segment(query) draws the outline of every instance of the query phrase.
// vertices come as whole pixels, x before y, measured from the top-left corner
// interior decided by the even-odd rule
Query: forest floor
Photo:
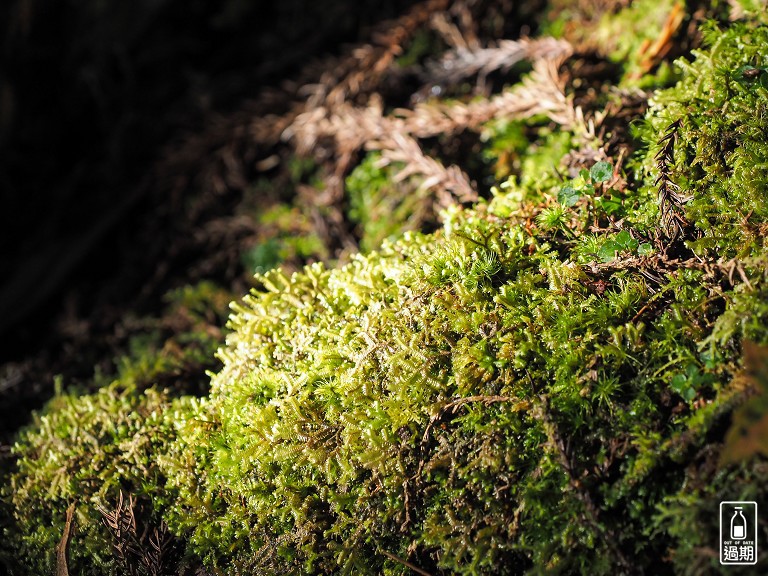
[[[298,0],[267,9],[232,0],[216,7],[205,2],[190,10],[180,1],[142,4],[132,15],[86,3],[78,8],[57,7],[68,27],[53,30],[53,17],[28,1],[8,6],[0,168],[7,208],[2,215],[4,275],[0,291],[0,453],[8,455],[15,432],[61,385],[88,390],[110,379],[138,341],[171,357],[174,337],[190,329],[189,318],[170,305],[173,291],[208,281],[221,294],[204,318],[214,342],[222,342],[228,302],[253,286],[253,273],[278,264],[291,271],[316,260],[337,261],[384,238],[387,231],[365,231],[370,221],[389,218],[387,203],[361,223],[343,182],[362,157],[360,138],[376,140],[377,134],[313,133],[311,113],[374,101],[387,110],[414,107],[432,97],[463,99],[489,95],[528,69],[525,64],[479,63],[469,70],[451,72],[451,63],[435,57],[447,49],[474,50],[500,39],[534,36],[543,18],[557,18],[558,7],[544,17],[541,2],[418,2],[328,2],[308,11]],[[446,139],[426,129],[420,143],[426,154],[421,171],[443,179],[433,157],[447,166],[457,162],[486,197],[498,174],[514,169],[514,154],[477,162],[483,146],[478,134],[463,130]],[[690,51],[701,15],[671,11],[659,37],[637,58],[639,75]],[[579,80],[573,103],[587,111],[602,97],[600,85],[621,71],[585,44],[563,73]],[[435,195],[422,202],[397,227],[428,230],[438,226],[437,212],[455,200],[474,201],[477,192],[459,181],[452,197]],[[216,368],[216,361],[202,354],[180,362],[177,372],[197,394],[205,390],[205,371]],[[645,94],[627,95],[604,125],[618,143],[624,119],[636,116],[645,107]],[[606,2],[594,8],[580,7],[582,21],[623,7],[623,2]],[[563,45],[540,43],[538,57],[571,50]],[[400,147],[390,162],[422,153]],[[384,141],[378,148],[399,148]],[[632,152],[609,149],[608,155]]]
[[[278,158],[288,156],[277,132],[251,137],[260,117],[286,114],[297,85],[323,73],[323,67],[369,36],[378,23],[401,15],[412,2],[322,2],[310,8],[297,0],[266,7],[240,1],[189,3],[170,0],[139,3],[130,14],[89,1],[72,8],[61,2],[44,8],[32,2],[8,3],[3,10],[4,62],[0,103],[0,173],[4,206],[0,218],[3,273],[0,289],[0,454],[8,454],[16,430],[53,395],[58,380],[68,387],[93,388],[95,373],[106,379],[115,374],[132,341],[148,332],[159,347],[186,326],[183,320],[164,318],[170,291],[207,280],[225,295],[209,314],[210,329],[220,340],[228,300],[247,291],[253,282],[248,253],[271,237],[276,227],[258,222],[262,213],[279,203],[292,203],[302,177],[301,166],[279,166]],[[214,366],[210,360],[184,369],[201,375]],[[289,222],[283,236],[302,224]],[[328,238],[334,251],[339,241]]]
[[[706,230],[687,217],[683,186],[696,179],[673,178],[676,159],[693,148],[674,150],[684,120],[654,117],[653,98],[687,76],[672,63],[682,57],[695,60],[710,19],[729,25],[740,17],[738,5],[679,1],[468,0],[287,2],[267,8],[242,0],[188,3],[177,0],[143,0],[132,13],[94,1],[48,11],[28,0],[5,7],[5,61],[0,80],[0,182],[7,207],[0,215],[4,275],[0,294],[0,473],[36,458],[22,452],[35,444],[35,413],[50,400],[51,422],[66,412],[55,401],[114,387],[194,402],[208,395],[212,373],[226,373],[215,353],[226,344],[228,316],[252,287],[274,291],[268,283],[321,261],[331,269],[375,250],[408,232],[438,232],[423,242],[444,242],[457,214],[479,214],[478,236],[456,233],[471,257],[464,270],[457,257],[435,253],[432,281],[439,285],[456,265],[466,277],[455,290],[493,288],[494,319],[474,327],[479,311],[450,329],[483,339],[470,347],[464,337],[451,342],[451,386],[469,376],[486,385],[511,357],[527,371],[523,342],[501,344],[492,362],[483,356],[485,342],[497,336],[496,315],[520,311],[513,288],[493,285],[501,266],[483,226],[517,230],[529,242],[509,249],[509,277],[523,286],[529,267],[541,266],[536,286],[551,297],[585,298],[579,313],[620,308],[627,318],[590,362],[569,359],[582,370],[574,403],[594,394],[596,411],[616,418],[632,411],[612,408],[632,370],[652,372],[647,403],[662,414],[603,447],[589,471],[601,480],[652,470],[651,456],[627,472],[620,462],[632,442],[640,443],[668,421],[714,437],[728,429],[732,397],[715,393],[715,377],[739,384],[738,352],[729,348],[729,365],[697,361],[678,375],[673,353],[645,346],[659,364],[609,373],[609,351],[643,346],[643,330],[661,327],[675,309],[675,282],[703,321],[679,328],[685,339],[723,314],[722,292],[757,285],[750,261],[719,254],[698,258],[695,243],[708,250]],[[594,502],[566,454],[581,438],[558,435],[546,399],[536,393],[527,407],[545,431],[571,489],[592,516],[589,530],[602,535]],[[479,400],[484,408],[512,398],[495,391],[476,396],[465,390],[431,415],[420,444],[448,429],[437,422],[448,411]],[[757,64],[726,71],[743,90],[763,87],[768,71]],[[723,163],[734,147],[726,135],[706,142]],[[694,476],[715,462],[716,453],[700,453],[685,472]],[[663,446],[669,452],[690,450],[687,428]],[[232,323],[247,333],[252,316],[247,298]],[[742,220],[756,246],[764,229],[750,223],[751,210]],[[22,473],[12,477],[5,494],[21,493]],[[247,336],[281,339],[257,326]],[[233,332],[228,348],[247,349]],[[623,548],[606,552],[625,565]],[[704,285],[716,296],[696,301]],[[559,347],[548,344],[544,365]],[[280,266],[286,275],[262,275]],[[534,320],[509,321],[516,329]]]

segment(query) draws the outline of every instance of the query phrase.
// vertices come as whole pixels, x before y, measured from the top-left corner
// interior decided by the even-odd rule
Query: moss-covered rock
[[[101,574],[113,569],[96,506],[114,501],[119,488],[152,503],[154,522],[162,519],[210,569],[235,574],[408,574],[415,568],[432,574],[615,573],[696,574],[719,569],[717,511],[720,500],[766,500],[768,469],[763,451],[753,448],[732,459],[723,457],[723,444],[734,408],[759,387],[745,374],[741,359],[744,340],[768,346],[768,253],[763,239],[768,228],[766,119],[768,31],[755,18],[741,23],[707,27],[706,46],[681,63],[680,83],[656,94],[638,134],[640,149],[626,167],[601,160],[571,174],[541,159],[578,151],[579,137],[533,119],[528,127],[534,145],[516,152],[516,174],[475,207],[446,210],[443,229],[431,235],[412,232],[334,270],[317,263],[289,276],[277,269],[258,277],[262,287],[233,305],[229,334],[208,397],[172,399],[160,392],[113,385],[92,396],[57,398],[15,447],[19,462],[6,491],[17,522],[6,531],[27,570],[50,571],[67,504],[76,501],[82,532],[71,544],[73,562],[85,573]]]

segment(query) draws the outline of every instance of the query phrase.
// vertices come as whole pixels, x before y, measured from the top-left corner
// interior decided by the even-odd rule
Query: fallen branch
[[[60,541],[56,548],[56,576],[69,576],[68,566],[69,558],[69,548],[75,525],[74,515],[75,507],[75,503],[71,503],[67,509],[65,523],[63,533]]]
[[[465,46],[460,46],[447,53],[441,58],[428,64],[421,77],[424,82],[443,84],[455,84],[466,78],[477,74],[482,78],[496,70],[507,70],[519,62],[526,60],[559,60],[569,56],[574,52],[571,44],[564,40],[560,40],[549,37],[535,39],[501,40],[494,46],[484,48]]]
[[[396,562],[397,562],[413,571],[422,576],[432,576],[430,573],[425,571],[411,563],[385,550],[380,550],[381,553],[388,558]]]

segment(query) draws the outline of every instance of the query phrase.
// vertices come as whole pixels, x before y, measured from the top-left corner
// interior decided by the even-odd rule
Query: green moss
[[[525,123],[518,121],[511,121],[504,119],[490,122],[480,137],[486,144],[483,152],[484,160],[492,165],[496,180],[502,180],[507,178],[511,175],[519,175],[521,171],[521,158],[528,148],[529,140],[527,136]]]
[[[737,364],[737,350],[725,351],[716,367],[708,367],[700,351],[712,331],[719,304],[707,300],[714,288],[697,271],[685,272],[656,298],[642,274],[618,271],[608,277],[611,286],[599,297],[586,288],[586,273],[520,224],[497,221],[481,209],[453,214],[449,232],[430,237],[414,235],[335,271],[317,265],[289,278],[276,271],[261,279],[267,290],[247,297],[232,317],[233,332],[222,355],[225,367],[214,379],[209,411],[218,423],[198,426],[186,449],[204,459],[193,486],[180,484],[180,492],[193,496],[177,510],[177,528],[194,527],[192,542],[221,565],[233,560],[286,572],[393,571],[387,553],[406,557],[423,567],[462,573],[516,573],[532,566],[569,571],[612,571],[621,557],[615,550],[635,550],[634,563],[654,560],[677,544],[666,535],[637,542],[664,497],[683,497],[686,473],[677,439],[690,433],[695,444],[705,439],[716,419],[700,419],[694,400],[717,407]],[[647,305],[657,309],[651,324],[636,318]],[[584,494],[605,499],[597,516]],[[211,519],[199,502],[210,502],[217,512]],[[624,459],[616,459],[609,447],[624,446]],[[579,439],[579,446],[564,447],[565,436]],[[688,387],[674,387],[680,374]],[[213,447],[200,455],[200,441]]]
[[[764,253],[768,198],[765,193],[768,182],[768,141],[765,136],[768,125],[768,92],[762,84],[762,71],[754,78],[744,75],[747,66],[758,67],[766,65],[764,59],[768,42],[768,27],[738,24],[723,30],[712,23],[704,29],[708,50],[694,52],[694,61],[681,60],[678,64],[685,73],[684,78],[674,87],[654,95],[645,133],[648,139],[662,132],[674,122],[680,121],[675,131],[676,142],[670,173],[675,184],[680,187],[679,196],[686,199],[684,210],[685,218],[694,224],[702,237],[691,241],[690,246],[697,254],[715,255],[726,260],[737,256],[743,258]],[[644,163],[649,171],[658,171],[658,146],[653,143]]]
[[[369,153],[363,161],[350,173],[345,182],[349,205],[349,217],[358,227],[360,251],[367,252],[378,248],[385,239],[396,239],[409,230],[417,230],[429,223],[435,222],[434,200],[429,191],[422,188],[417,178],[411,177],[400,181],[394,177],[404,168],[400,163],[382,165],[382,159],[380,153]]]
[[[174,495],[165,488],[165,480],[155,460],[172,438],[172,422],[189,401],[173,401],[165,394],[151,389],[143,392],[116,384],[104,388],[95,394],[83,396],[67,394],[57,397],[20,437],[13,451],[19,459],[18,470],[3,494],[13,504],[15,527],[4,535],[4,547],[13,551],[13,562],[18,562],[19,574],[51,574],[55,566],[55,548],[62,536],[67,505],[76,503],[77,543],[70,548],[70,572],[80,574],[111,574],[116,568],[111,551],[111,540],[101,521],[99,506],[111,509],[121,489],[153,504],[157,520],[165,505]]]
[[[734,409],[743,399],[741,348],[745,339],[768,345],[768,269],[765,243],[766,199],[765,90],[760,72],[744,75],[745,66],[762,69],[768,34],[762,25],[740,23],[723,30],[708,26],[708,46],[680,65],[682,78],[676,86],[657,93],[638,135],[644,142],[628,187],[611,189],[612,176],[628,167],[596,162],[577,177],[560,177],[561,159],[577,145],[573,134],[534,121],[526,128],[534,142],[518,149],[513,173],[488,201],[443,212],[443,229],[431,234],[408,231],[396,242],[377,211],[415,210],[370,156],[348,179],[350,206],[375,252],[353,256],[347,266],[331,269],[317,262],[292,275],[276,269],[259,276],[259,288],[232,306],[231,332],[217,355],[222,363],[206,399],[170,399],[166,393],[117,383],[92,396],[58,398],[18,441],[18,467],[5,494],[15,507],[16,524],[7,537],[28,567],[48,571],[66,504],[77,499],[84,531],[72,550],[78,567],[93,554],[92,574],[111,569],[94,505],[121,488],[142,496],[207,565],[227,573],[334,574],[408,574],[407,562],[432,574],[613,574],[631,569],[654,574],[722,572],[716,558],[701,551],[717,546],[715,511],[720,500],[749,499],[765,504],[768,469],[759,449],[737,462],[721,461],[722,444]],[[672,214],[679,232],[672,235],[661,215]],[[657,204],[657,191],[666,181],[670,193]],[[498,142],[510,135],[499,127]]]
[[[662,86],[669,81],[669,70],[657,54],[669,46],[688,18],[686,3],[679,0],[641,0],[629,3],[598,4],[594,3],[577,3],[566,0],[552,2],[550,20],[543,25],[546,33],[567,38],[573,42],[586,44],[598,50],[622,69],[622,85],[642,85],[649,88]],[[715,8],[710,5],[709,10],[713,12]],[[661,69],[656,69],[661,62]]]
[[[174,436],[172,423],[194,400],[172,398],[181,394],[199,394],[207,391],[206,370],[219,368],[214,353],[223,340],[221,329],[231,295],[210,281],[170,291],[166,297],[167,308],[161,318],[126,319],[126,327],[135,333],[128,341],[126,354],[117,359],[114,374],[95,373],[93,386],[101,389],[85,396],[73,389],[63,393],[59,384],[58,394],[21,434],[14,448],[18,469],[2,491],[6,514],[13,516],[13,529],[3,534],[9,557],[3,559],[20,574],[52,574],[55,563],[55,547],[61,538],[67,505],[76,504],[77,544],[71,548],[70,572],[84,574],[111,573],[118,569],[112,557],[110,537],[102,525],[98,507],[112,509],[120,491],[126,491],[154,509],[147,521],[159,523],[162,509],[173,496],[164,489],[165,480],[155,461]]]
[[[143,389],[153,386],[175,390],[176,394],[186,393],[191,394],[200,393],[207,388],[205,371],[216,369],[218,365],[213,356],[223,340],[221,328],[224,324],[231,294],[210,282],[204,281],[198,284],[177,289],[166,294],[166,309],[163,316],[156,318],[127,319],[127,323],[133,334],[128,341],[126,354],[116,359],[116,374],[111,375],[98,372],[94,379],[94,386],[98,387],[119,381],[122,386]]]
[[[256,243],[242,255],[242,260],[247,270],[253,273],[263,273],[280,265],[299,266],[311,261],[328,258],[328,249],[312,227],[311,219],[300,207],[282,203],[278,203],[259,215],[259,242]]]
[[[433,30],[425,30],[418,32],[410,42],[408,46],[396,60],[397,65],[402,68],[413,66],[423,61],[428,57],[440,52],[443,47],[443,41]]]

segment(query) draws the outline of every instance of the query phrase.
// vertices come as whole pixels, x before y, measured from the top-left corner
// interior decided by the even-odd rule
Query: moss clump
[[[188,451],[199,455],[201,441],[211,445],[197,474],[168,474],[188,481],[173,487],[190,499],[174,510],[174,526],[194,530],[192,539],[215,565],[239,561],[250,568],[301,573],[404,573],[393,555],[427,569],[462,573],[520,573],[530,568],[611,574],[618,563],[651,565],[680,544],[657,518],[662,501],[688,496],[686,465],[722,421],[735,393],[729,383],[738,367],[737,344],[745,323],[734,323],[716,348],[705,345],[729,323],[732,306],[711,299],[716,286],[699,270],[678,270],[676,279],[659,288],[638,272],[618,270],[606,276],[609,287],[600,295],[590,288],[588,276],[545,238],[511,219],[495,218],[493,202],[487,207],[452,215],[443,234],[430,237],[414,235],[335,271],[316,266],[289,278],[276,271],[262,278],[267,290],[247,297],[232,316],[233,333],[221,355],[226,367],[215,377],[208,412],[218,425],[205,424],[189,437]],[[766,279],[753,273],[751,298],[761,301]],[[200,501],[213,502],[215,521]],[[660,531],[652,538],[644,533],[658,522]],[[751,307],[750,320],[758,324],[759,308]]]
[[[443,229],[430,235],[413,232],[335,270],[317,263],[289,276],[277,269],[259,276],[261,287],[234,305],[227,338],[208,398],[171,400],[160,392],[110,387],[92,397],[59,399],[16,446],[19,464],[8,493],[17,510],[12,542],[29,566],[46,570],[66,503],[80,501],[86,534],[77,541],[76,562],[102,551],[92,573],[110,569],[92,505],[119,487],[143,496],[209,568],[227,573],[334,574],[409,574],[411,565],[429,573],[483,574],[644,572],[661,574],[718,571],[717,560],[701,550],[717,545],[716,509],[720,500],[752,499],[765,504],[768,468],[759,450],[734,463],[720,458],[732,411],[745,395],[741,350],[744,339],[768,345],[768,254],[763,240],[768,214],[764,204],[768,150],[761,139],[766,93],[758,71],[768,44],[765,27],[736,23],[724,31],[709,27],[707,47],[683,63],[679,85],[657,94],[639,135],[644,143],[628,185],[620,166],[601,160],[559,178],[571,165],[550,166],[551,156],[579,152],[577,135],[538,124],[529,128],[536,144],[517,152],[519,173],[476,207],[446,209]]]
[[[349,217],[358,227],[360,251],[368,252],[379,247],[384,240],[398,238],[406,231],[422,229],[425,225],[434,223],[436,217],[430,192],[419,185],[415,178],[397,179],[397,173],[403,170],[403,166],[397,163],[383,165],[380,153],[370,153],[351,173],[346,180],[346,190],[349,202]]]
[[[122,566],[116,563],[111,550],[112,540],[101,520],[100,508],[111,510],[121,490],[131,495],[148,511],[141,520],[148,526],[160,526],[163,503],[172,500],[157,460],[164,447],[170,444],[175,434],[174,419],[188,416],[196,400],[182,395],[207,393],[208,382],[204,371],[220,367],[213,355],[223,339],[220,328],[230,295],[212,283],[204,282],[172,291],[166,297],[167,307],[162,318],[125,319],[125,328],[134,334],[127,343],[128,352],[117,360],[113,376],[96,371],[93,384],[101,388],[87,395],[75,390],[61,391],[21,434],[14,449],[19,468],[3,488],[3,516],[13,516],[13,527],[5,529],[3,552],[0,557],[15,574],[41,574],[54,573],[56,547],[62,535],[67,505],[75,503],[76,544],[70,547],[70,572],[81,574],[102,574],[119,572]]]
[[[247,270],[252,273],[263,273],[277,266],[297,267],[308,262],[328,258],[328,252],[321,239],[312,230],[309,217],[299,207],[286,204],[278,204],[261,213],[258,219],[259,225],[259,235],[258,242],[254,244],[243,254],[242,259]]]
[[[174,431],[172,421],[186,401],[178,405],[165,394],[152,389],[142,392],[116,384],[104,388],[92,395],[61,394],[50,403],[44,415],[38,417],[27,432],[22,434],[16,447],[19,464],[17,472],[7,488],[5,496],[13,498],[15,529],[5,534],[3,547],[8,549],[12,570],[15,564],[19,574],[51,574],[55,568],[56,547],[62,535],[66,508],[73,501],[76,505],[77,544],[70,547],[70,571],[79,574],[111,574],[117,569],[111,550],[111,538],[102,524],[99,507],[110,508],[120,489],[128,491],[141,500],[153,503],[155,521],[159,522],[163,503],[174,496],[165,487],[165,480],[156,462],[158,450],[171,441]]]
[[[653,173],[663,169],[673,183],[676,198],[666,199],[666,209],[694,225],[690,246],[697,254],[729,259],[734,257],[745,258],[765,254],[766,222],[768,215],[768,167],[765,160],[768,155],[768,74],[765,47],[768,42],[768,27],[736,23],[725,30],[711,23],[704,30],[707,51],[694,51],[695,61],[679,60],[678,65],[685,73],[683,79],[673,88],[660,92],[654,97],[644,134],[650,139],[666,130],[669,138],[661,144],[653,143],[646,161],[646,168]],[[658,154],[674,139],[674,152],[664,158]]]

